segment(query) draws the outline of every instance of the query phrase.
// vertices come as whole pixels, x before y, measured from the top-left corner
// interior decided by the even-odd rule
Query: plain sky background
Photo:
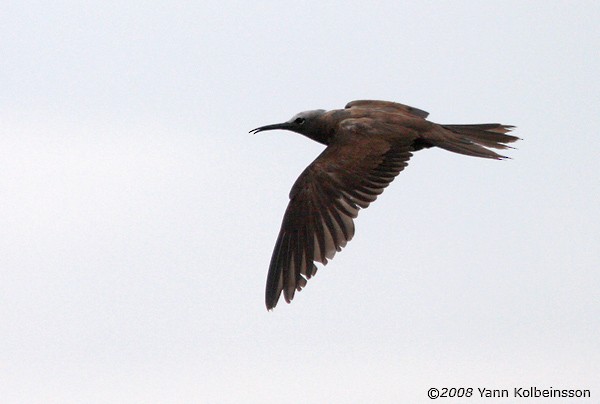
[[[371,1],[49,1],[3,0],[0,13],[0,402],[5,403],[302,403],[427,402],[428,387],[549,388],[591,388],[594,403],[600,396],[600,113],[600,3],[596,1]],[[431,112],[430,120],[441,123],[499,122],[519,126],[515,134],[523,138],[505,161],[489,161],[438,150],[420,151],[380,198],[358,216],[356,237],[287,305],[282,300],[272,313],[264,307],[264,286],[269,260],[292,185],[299,174],[322,150],[322,146],[292,132],[247,133],[254,127],[284,121],[301,110],[342,108],[349,100],[366,98],[399,101]],[[473,399],[443,402],[509,402]]]

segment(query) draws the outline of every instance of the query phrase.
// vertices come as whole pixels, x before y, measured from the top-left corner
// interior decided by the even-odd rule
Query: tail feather
[[[516,136],[505,134],[512,130],[514,126],[498,124],[492,124],[452,125],[440,125],[444,129],[442,136],[436,139],[434,145],[457,153],[479,157],[495,159],[500,159],[509,158],[492,151],[487,148],[504,149],[513,148],[506,143],[511,143],[520,139]]]

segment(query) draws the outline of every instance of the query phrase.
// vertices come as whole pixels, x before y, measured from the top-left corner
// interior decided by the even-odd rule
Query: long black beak
[[[264,131],[280,129],[285,130],[290,128],[291,124],[287,122],[283,122],[285,123],[280,123],[276,124],[268,125],[256,128],[248,132],[255,134],[259,132]]]

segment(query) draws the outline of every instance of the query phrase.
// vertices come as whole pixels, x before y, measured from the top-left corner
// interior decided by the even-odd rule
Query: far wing
[[[394,113],[399,113],[425,119],[430,114],[427,112],[404,104],[386,101],[368,100],[357,100],[349,103],[345,106],[346,109],[351,108],[355,108],[376,109]]]
[[[307,167],[294,184],[290,194],[290,199],[273,253],[268,274],[266,289],[266,305],[269,310],[275,307],[283,290],[285,300],[289,303],[293,299],[295,291],[302,289],[317,270],[314,262],[325,264],[352,239],[354,232],[353,219],[357,217],[359,209],[368,207],[406,165],[411,156],[409,144],[394,145],[382,138],[356,135],[351,141],[340,141],[327,147],[317,159]]]

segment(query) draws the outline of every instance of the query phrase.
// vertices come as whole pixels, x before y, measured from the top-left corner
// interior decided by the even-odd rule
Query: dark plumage
[[[494,159],[507,158],[487,148],[504,149],[511,147],[506,145],[520,138],[506,134],[514,127],[500,124],[441,125],[426,120],[427,112],[395,102],[360,100],[351,102],[342,110],[316,110],[299,113],[287,122],[255,128],[252,133],[280,128],[297,132],[327,146],[323,152],[303,171],[291,189],[290,199],[273,253],[268,273],[266,289],[266,305],[269,310],[275,307],[282,292],[287,303],[293,299],[295,291],[302,289],[317,270],[315,262],[325,264],[352,239],[354,232],[353,219],[357,217],[359,210],[368,207],[406,166],[413,152],[425,148],[438,147],[454,152],[472,156]]]

